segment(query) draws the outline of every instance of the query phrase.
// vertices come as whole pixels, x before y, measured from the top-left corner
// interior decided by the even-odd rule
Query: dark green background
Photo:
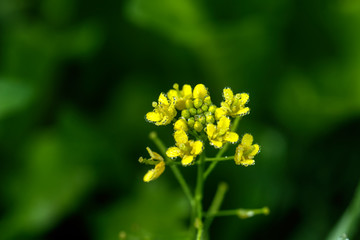
[[[142,183],[142,177],[149,168],[138,163],[138,157],[147,155],[146,146],[156,149],[147,135],[155,129],[168,146],[174,145],[171,126],[157,127],[144,120],[145,113],[152,110],[151,103],[175,83],[196,85],[201,82],[208,87],[214,102],[220,104],[223,87],[230,87],[236,92],[249,92],[251,113],[241,121],[238,134],[251,133],[263,149],[256,159],[256,165],[246,168],[228,162],[219,164],[207,183],[205,190],[205,207],[210,203],[218,182],[226,181],[230,187],[222,209],[270,207],[271,215],[242,220],[232,217],[215,219],[211,231],[212,239],[325,239],[350,202],[358,182],[360,165],[358,150],[360,127],[360,2],[353,0],[336,1],[286,0],[261,1],[141,0],[116,1],[54,0],[0,0],[0,239],[118,239],[119,232],[126,231],[128,239],[182,239],[188,214],[188,204],[169,168],[156,182]],[[189,182],[194,182],[196,172],[194,167],[181,169]],[[350,239],[360,239],[359,232]]]

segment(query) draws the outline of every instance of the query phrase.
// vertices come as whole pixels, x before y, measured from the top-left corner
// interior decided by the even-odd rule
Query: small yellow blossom
[[[217,148],[221,148],[222,147],[224,143],[229,142],[233,143],[237,142],[239,137],[237,133],[233,132],[231,132],[229,128],[230,126],[230,119],[224,116],[222,116],[218,122],[217,125],[212,124],[208,124],[205,130],[208,136],[210,143],[211,144]]]
[[[193,95],[194,99],[204,99],[208,94],[208,92],[205,86],[206,85],[201,84],[197,84],[194,89],[193,91]]]
[[[169,124],[173,120],[177,113],[176,109],[175,108],[175,98],[172,98],[168,99],[165,95],[164,93],[161,93],[158,100],[158,102],[159,103],[153,102],[153,107],[155,108],[152,112],[148,112],[146,115],[146,119],[151,122],[156,123],[154,124],[158,126],[161,125],[165,125]]]
[[[196,156],[200,154],[203,150],[203,142],[199,141],[188,140],[188,137],[184,130],[179,130],[175,132],[174,136],[176,143],[176,147],[171,147],[167,149],[166,155],[171,158],[181,157],[182,159],[181,161],[182,165],[186,166],[190,164],[195,160]]]
[[[245,105],[248,101],[250,96],[246,93],[236,94],[235,96],[230,88],[225,88],[223,91],[223,96],[225,100],[221,104],[221,108],[226,114],[227,115],[232,117],[241,116],[248,114],[250,110],[247,106],[246,108]]]
[[[175,131],[182,130],[186,132],[187,130],[188,132],[188,128],[187,121],[185,119],[181,118],[182,119],[177,120],[174,125],[174,129]]]
[[[165,163],[163,157],[159,154],[155,152],[154,152],[148,147],[146,148],[151,158],[146,161],[152,162],[151,161],[157,162],[154,169],[149,170],[144,176],[143,179],[144,182],[148,182],[156,179],[164,172],[165,168]],[[144,162],[147,160],[144,160],[141,156],[139,159],[139,162]]]
[[[254,156],[259,152],[260,148],[261,147],[257,144],[253,144],[252,146],[253,140],[253,136],[249,134],[245,134],[243,137],[241,142],[236,149],[235,155],[234,158],[236,164],[246,166],[255,164]]]
[[[173,89],[169,90],[168,94],[169,99],[175,98],[176,101],[175,106],[180,111],[186,108],[186,102],[187,100],[192,98],[192,88],[191,86],[186,84],[184,85],[183,86],[182,90],[179,90],[179,86],[178,84],[174,84]]]

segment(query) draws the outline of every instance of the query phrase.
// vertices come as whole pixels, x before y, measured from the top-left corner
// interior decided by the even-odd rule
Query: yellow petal
[[[209,139],[213,138],[214,135],[216,131],[216,126],[213,124],[208,124],[205,130],[209,138]]]
[[[223,108],[217,108],[215,111],[215,119],[218,120],[222,117],[226,115],[226,110]]]
[[[204,99],[207,94],[208,96],[208,93],[206,87],[202,84],[197,84],[194,89],[193,93],[193,97],[196,98]]]
[[[252,159],[244,159],[239,163],[242,165],[246,167],[250,165],[254,165],[255,163],[256,162]]]
[[[148,112],[146,115],[146,119],[151,122],[158,122],[162,120],[162,117],[160,113],[156,112]]]
[[[192,87],[190,85],[186,84],[182,86],[184,87],[182,89],[183,93],[183,97],[187,98],[191,98],[192,96]]]
[[[224,116],[222,117],[221,117],[217,124],[217,128],[220,133],[223,134],[229,129],[230,123],[230,119]]]
[[[172,89],[168,91],[167,95],[169,99],[178,98],[178,92],[176,90]]]
[[[235,143],[238,141],[239,137],[237,133],[233,132],[227,132],[224,137],[224,140],[228,142]]]
[[[161,93],[158,100],[159,104],[168,105],[169,105],[169,102],[167,98],[164,93]]]
[[[146,148],[152,160],[153,159],[161,161],[164,161],[163,157],[159,154],[155,152],[154,152],[148,147]]]
[[[176,131],[180,130],[187,131],[188,129],[187,123],[185,119],[180,119],[176,121],[174,125],[174,130]]]
[[[169,118],[169,116],[163,116],[163,118],[159,121],[155,123],[155,124],[159,126],[160,125],[166,125],[170,123],[172,119]]]
[[[190,155],[185,155],[182,160],[181,162],[183,166],[186,166],[192,163],[194,159],[194,156]]]
[[[240,144],[236,149],[234,159],[236,164],[239,165],[241,164],[242,157],[243,155],[244,149]]]
[[[195,141],[192,145],[192,147],[191,154],[195,155],[199,155],[202,152],[203,148],[203,143],[200,141]]]
[[[228,102],[232,101],[232,100],[234,96],[232,90],[229,88],[224,88],[223,92],[223,96],[226,102]]]
[[[221,148],[223,146],[223,142],[221,141],[214,140],[210,140],[210,144],[217,148]]]
[[[165,162],[162,161],[157,164],[154,169],[149,170],[144,176],[143,179],[144,182],[148,182],[156,179],[164,172],[165,168]]]
[[[250,110],[247,106],[246,108],[241,108],[241,109],[232,115],[236,116],[242,116],[247,114],[251,111]]]
[[[183,143],[183,144],[188,142],[188,137],[185,132],[186,131],[181,130],[177,131],[176,131],[174,135],[175,141],[180,144]]]
[[[261,147],[257,144],[252,145],[253,149],[254,148],[252,152],[248,155],[253,156],[254,156],[259,152],[260,148]]]
[[[241,144],[245,146],[251,146],[253,141],[253,136],[249,134],[244,134],[243,138],[242,139]]]
[[[241,93],[240,96],[241,97],[240,100],[241,105],[245,105],[248,101],[249,99],[249,95],[246,93]]]
[[[171,147],[166,151],[166,155],[171,158],[174,158],[180,156],[181,152],[181,150],[179,148],[175,147]]]

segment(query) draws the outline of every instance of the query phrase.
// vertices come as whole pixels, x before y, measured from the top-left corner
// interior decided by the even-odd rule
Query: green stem
[[[169,162],[170,168],[173,172],[175,176],[183,190],[190,203],[191,207],[193,208],[195,204],[194,199],[191,192],[189,187],[180,171],[176,165],[172,164],[174,162],[166,156],[166,148],[162,141],[159,139],[156,133],[157,132],[151,132],[149,136],[150,138],[155,144],[159,149],[163,156],[165,156],[166,161],[167,165]]]
[[[196,217],[194,224],[197,229],[197,235],[196,240],[201,240],[203,236],[203,230],[202,215],[203,211],[202,208],[203,188],[203,182],[204,184],[203,175],[204,161],[205,157],[204,153],[202,153],[199,160],[197,178],[197,182],[195,191]]]
[[[205,232],[207,232],[215,216],[213,215],[216,214],[218,212],[226,193],[228,188],[228,186],[225,182],[221,182],[218,186],[215,196],[209,208],[208,213],[205,220],[204,227]]]
[[[213,217],[232,216],[237,216],[242,219],[247,218],[253,217],[253,216],[261,214],[268,215],[270,211],[268,207],[262,207],[264,208],[254,209],[245,209],[239,208],[241,209],[224,210],[213,213],[209,212],[205,215],[208,217]]]
[[[234,156],[224,156],[226,157],[222,157],[216,158],[217,157],[211,158],[205,158],[205,161],[209,161],[211,162],[218,161],[222,161],[233,160],[234,158]]]
[[[360,182],[359,182],[353,198],[351,202],[340,219],[335,226],[328,236],[327,240],[338,239],[342,234],[346,234],[351,240],[358,230],[358,226],[359,226],[358,222],[360,221]]]
[[[213,161],[215,162],[212,162],[205,172],[204,175],[204,180],[205,180],[215,167],[217,165],[218,161]],[[228,148],[230,144],[228,143],[226,143],[222,149],[218,152],[215,158],[221,158],[222,156]],[[238,118],[235,118],[234,122],[231,128],[231,131],[234,132],[235,132],[237,128],[240,121],[241,117],[236,117]]]

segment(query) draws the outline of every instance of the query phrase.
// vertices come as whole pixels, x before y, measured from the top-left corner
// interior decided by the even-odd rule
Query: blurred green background
[[[360,164],[358,150],[360,127],[360,2],[353,0],[314,1],[310,0],[237,1],[233,0],[218,1],[184,0],[165,1],[157,0],[100,1],[70,0],[0,0],[0,239],[8,240],[19,239],[119,239],[120,232],[129,239],[183,239],[189,206],[169,168],[157,181],[146,184],[141,181],[149,167],[138,163],[138,157],[147,155],[146,146],[156,149],[147,136],[155,129],[168,146],[173,145],[171,126],[157,127],[144,120],[145,113],[152,110],[151,103],[175,83],[196,85],[201,82],[208,87],[214,103],[220,104],[223,87],[231,87],[233,92],[249,92],[251,113],[242,119],[238,134],[251,133],[262,148],[253,167],[243,168],[231,162],[221,163],[210,177],[205,188],[205,206],[209,205],[218,183],[223,180],[230,186],[222,209],[270,207],[271,215],[242,220],[232,217],[214,219],[210,239],[325,239],[350,203],[360,177]],[[189,182],[195,179],[194,167],[182,169]],[[354,231],[350,239],[360,239],[360,231]]]

